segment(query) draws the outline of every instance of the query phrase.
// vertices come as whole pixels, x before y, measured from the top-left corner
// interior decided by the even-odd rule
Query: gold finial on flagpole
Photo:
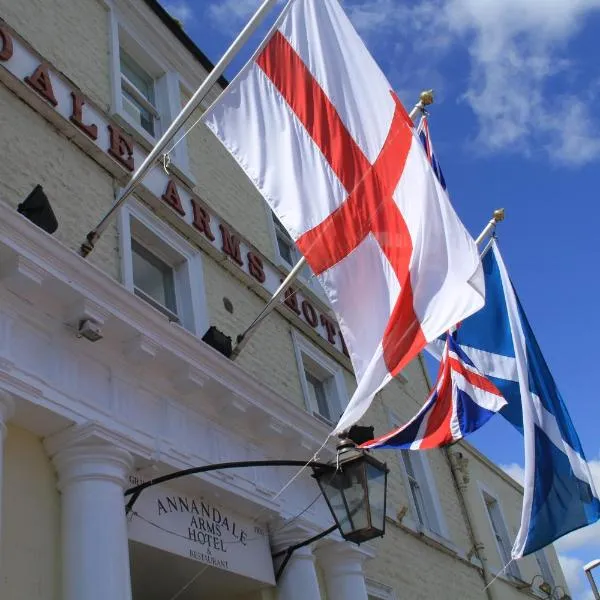
[[[480,244],[486,237],[494,232],[497,224],[505,219],[505,212],[504,208],[494,210],[493,216],[479,236],[475,239],[476,244]]]
[[[426,90],[422,91],[420,95],[420,100],[423,107],[433,104],[434,100],[434,96],[433,89],[429,89],[431,90]]]

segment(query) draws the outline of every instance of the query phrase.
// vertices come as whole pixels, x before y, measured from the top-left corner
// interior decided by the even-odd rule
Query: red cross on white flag
[[[460,222],[433,172],[405,110],[336,0],[293,0],[285,8],[273,33],[205,115],[203,120],[228,149],[280,219],[319,278],[335,312],[355,370],[358,387],[333,433],[345,431],[364,414],[376,393],[430,342],[484,305],[484,286],[477,246]]]

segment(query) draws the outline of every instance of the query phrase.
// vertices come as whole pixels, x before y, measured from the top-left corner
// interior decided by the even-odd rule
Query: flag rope
[[[511,559],[494,577],[483,589],[483,591],[485,591],[498,579],[515,560],[516,559],[512,558]]]

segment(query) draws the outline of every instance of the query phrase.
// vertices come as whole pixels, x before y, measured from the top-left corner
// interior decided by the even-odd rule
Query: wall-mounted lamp
[[[47,197],[43,190],[42,186],[38,184],[22,203],[18,204],[17,211],[28,219],[33,223],[51,235],[58,229],[58,222]]]
[[[91,319],[86,319],[81,321],[80,321],[78,329],[78,336],[86,338],[88,341],[95,342],[103,338],[102,331],[100,325]]]
[[[556,598],[556,600],[571,600],[571,596],[565,592],[564,588],[561,586],[556,586],[553,591],[553,598]],[[561,590],[560,592],[557,590]]]
[[[232,355],[232,341],[231,337],[227,336],[215,326],[211,326],[202,338],[203,341],[214,348],[228,358]]]

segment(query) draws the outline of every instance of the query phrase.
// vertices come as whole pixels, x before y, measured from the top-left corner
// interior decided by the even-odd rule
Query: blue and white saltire
[[[428,399],[416,416],[404,425],[396,428],[382,436],[362,444],[361,448],[393,448],[417,450],[443,447],[451,444],[480,428],[497,412],[507,404],[497,388],[479,372],[472,362],[453,339],[452,335],[447,335],[437,381]]]
[[[512,558],[516,559],[534,552],[572,531],[592,523],[600,519],[600,501],[579,439],[562,398],[542,354],[510,280],[495,240],[482,259],[486,286],[486,305],[477,313],[462,322],[455,334],[456,341],[482,373],[494,383],[509,403],[500,413],[524,435],[525,455],[524,495],[521,524],[512,551]]]

